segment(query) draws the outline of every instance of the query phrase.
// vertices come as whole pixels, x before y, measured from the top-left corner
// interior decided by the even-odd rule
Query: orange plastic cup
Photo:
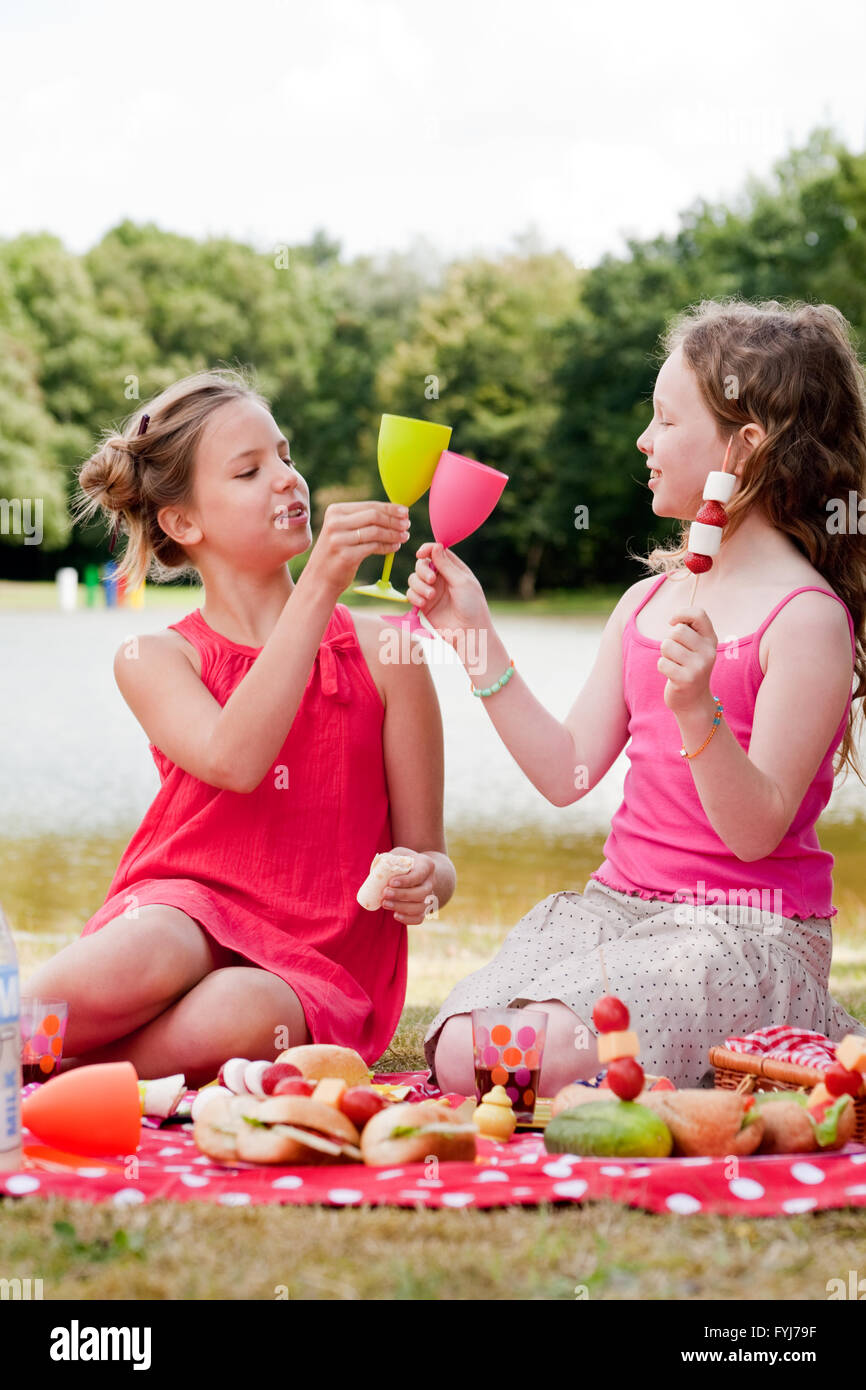
[[[140,1141],[141,1110],[136,1069],[129,1061],[88,1065],[65,1072],[48,1081],[22,1101],[21,1112],[22,1124],[44,1144],[88,1156],[128,1154],[137,1150]]]

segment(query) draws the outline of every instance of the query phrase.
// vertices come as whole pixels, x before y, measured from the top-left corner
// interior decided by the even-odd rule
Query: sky
[[[0,0],[0,238],[48,229],[80,253],[125,217],[198,238],[229,235],[264,250],[305,241],[319,228],[341,244],[344,257],[419,249],[444,258],[475,253],[500,255],[529,233],[544,249],[562,248],[581,266],[627,250],[625,237],[648,238],[678,230],[679,216],[698,199],[732,201],[750,175],[767,178],[775,161],[818,125],[829,125],[855,153],[866,149],[865,0],[754,0],[587,3],[583,0],[434,0],[242,0],[150,0],[134,7],[94,0]]]

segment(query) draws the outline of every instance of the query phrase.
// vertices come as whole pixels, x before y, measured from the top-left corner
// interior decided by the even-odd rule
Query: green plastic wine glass
[[[452,431],[451,426],[383,413],[378,440],[378,466],[387,496],[394,503],[411,507],[429,488],[441,454],[448,447]],[[371,585],[355,585],[353,592],[399,602],[408,602],[408,596],[397,591],[389,582],[395,552],[385,556],[381,578]]]

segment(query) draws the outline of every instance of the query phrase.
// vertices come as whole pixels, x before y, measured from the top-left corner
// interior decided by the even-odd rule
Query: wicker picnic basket
[[[820,1069],[806,1067],[777,1059],[735,1052],[722,1046],[716,1046],[709,1050],[709,1059],[715,1070],[714,1087],[743,1091],[756,1090],[769,1091],[810,1089],[823,1080],[824,1074]],[[855,1114],[855,1140],[866,1144],[866,1090],[861,1086],[861,1093],[854,1098]]]

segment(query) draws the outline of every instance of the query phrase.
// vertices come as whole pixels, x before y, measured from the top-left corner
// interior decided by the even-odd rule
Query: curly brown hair
[[[745,460],[738,490],[725,508],[729,518],[722,539],[723,546],[756,506],[769,523],[788,536],[849,608],[856,642],[852,705],[834,773],[849,765],[863,782],[856,751],[855,718],[863,719],[863,706],[854,707],[866,694],[866,650],[863,643],[866,618],[866,536],[856,526],[837,533],[828,527],[831,504],[854,493],[859,502],[866,490],[866,374],[858,357],[856,337],[844,315],[834,305],[770,300],[754,303],[732,296],[690,305],[674,317],[661,339],[660,362],[681,346],[684,360],[696,377],[704,403],[717,425],[720,444],[749,422],[759,423],[767,434]],[[639,560],[653,573],[684,571],[689,523],[684,523],[671,545],[657,547]]]

